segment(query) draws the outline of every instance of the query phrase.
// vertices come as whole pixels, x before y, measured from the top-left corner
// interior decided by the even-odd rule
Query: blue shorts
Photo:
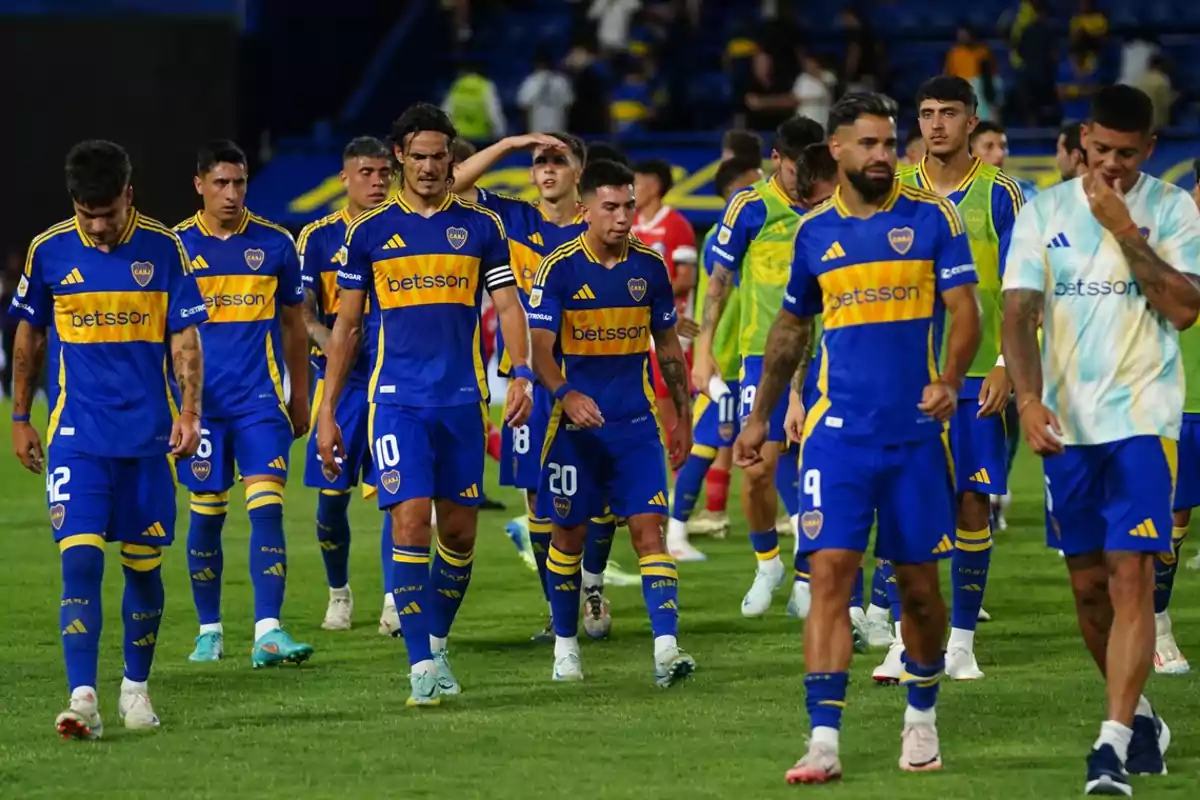
[[[953,471],[948,445],[942,437],[895,445],[883,446],[849,441],[819,429],[806,438],[801,455],[800,496],[800,553],[805,554],[826,548],[866,552],[873,523],[876,527],[875,557],[901,563],[927,563],[947,557],[954,551],[955,519],[955,500],[951,478]]]
[[[278,405],[253,414],[230,418],[203,418],[201,422],[201,442],[196,455],[179,463],[179,481],[193,493],[220,493],[228,491],[240,477],[266,475],[276,477],[282,482],[286,481],[293,430],[289,419],[283,415]]]
[[[586,523],[589,518],[604,516],[609,511],[619,519],[639,514],[667,515],[668,509],[668,490],[664,449],[655,417],[649,414],[630,421],[607,422],[600,429],[584,429],[571,424],[557,403],[551,415],[544,454],[542,476],[537,499],[539,516],[550,518],[553,523],[568,528]]]
[[[115,458],[65,451],[51,446],[47,455],[47,500],[55,541],[82,534],[103,535],[106,541],[161,547],[173,543],[176,517],[175,476],[170,457],[166,455],[138,458]]]
[[[1066,446],[1063,454],[1044,458],[1047,509],[1050,524],[1047,531],[1047,545],[1070,556],[1098,551],[1167,552],[1171,551],[1172,505],[1176,473],[1178,443],[1173,440],[1147,435],[1096,445]]]
[[[483,484],[488,425],[488,408],[486,403],[472,403],[464,405],[441,407],[418,407],[389,404],[371,404],[369,436],[377,472],[378,504],[381,510],[415,498],[446,499],[463,506],[477,506],[483,501]]]
[[[1200,506],[1200,415],[1196,416],[1185,414],[1183,419],[1180,439],[1178,445],[1178,469],[1173,506],[1173,510],[1188,510]]]
[[[980,418],[976,417],[979,407],[977,398],[959,399],[957,410],[950,420],[949,436],[956,469],[955,483],[958,493],[968,492],[1001,495],[1007,493],[1007,435],[1004,414]]]
[[[537,491],[541,476],[541,455],[553,400],[551,395],[539,384],[535,384],[533,391],[533,410],[526,424],[514,429],[505,424],[501,423],[501,452],[499,482],[501,486],[512,486],[522,490]]]
[[[740,380],[740,393],[739,416],[743,426],[752,411],[757,389],[762,377],[763,356],[748,356],[743,359]],[[785,423],[789,400],[788,393],[784,392],[778,403],[771,413],[768,427],[767,442],[787,442]]]
[[[341,453],[342,471],[335,480],[329,481],[324,475],[317,445],[316,414],[323,399],[324,379],[319,379],[315,385],[311,406],[313,417],[312,430],[307,441],[303,482],[306,487],[325,490],[348,491],[359,482],[360,475],[364,484],[373,484],[373,470],[368,433],[369,413],[369,404],[365,387],[347,387],[340,398],[335,416],[337,423],[341,430],[345,453]]]
[[[739,432],[740,424],[736,406],[739,401],[739,382],[735,380],[727,382],[731,393],[714,403],[707,395],[701,394],[696,399],[693,411],[693,444],[718,449],[732,446]]]

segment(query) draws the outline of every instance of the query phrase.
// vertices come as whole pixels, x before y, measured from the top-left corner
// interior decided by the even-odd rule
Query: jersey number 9
[[[812,509],[818,509],[822,506],[820,471],[817,469],[810,469],[805,471],[803,475],[802,486],[804,493],[811,498],[811,505]]]

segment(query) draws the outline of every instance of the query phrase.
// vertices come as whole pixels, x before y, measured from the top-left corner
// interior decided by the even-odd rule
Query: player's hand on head
[[[563,407],[570,420],[581,427],[590,428],[603,427],[604,419],[597,405],[592,398],[577,391],[569,391],[562,400]]]
[[[513,137],[515,146],[519,149],[534,149],[539,147],[543,147],[560,150],[567,150],[567,145],[556,137],[543,133],[531,133],[520,136]]]
[[[994,366],[985,379],[980,389],[978,417],[994,416],[1002,413],[1007,405],[1012,391],[1011,383],[1008,378],[1007,371],[1004,366]]]
[[[338,477],[342,471],[342,455],[345,451],[341,429],[331,415],[327,415],[323,412],[317,426],[317,448],[322,464],[322,471],[325,477],[331,481]]]
[[[288,407],[290,420],[293,430],[293,439],[298,439],[304,436],[309,430],[311,422],[311,415],[307,396],[302,395],[298,397],[294,395]]]
[[[40,474],[44,466],[44,453],[38,432],[29,422],[17,422],[13,424],[12,437],[14,453],[26,469],[36,474]]]
[[[943,422],[948,421],[956,409],[957,403],[957,392],[955,388],[945,381],[939,379],[925,386],[922,395],[922,399],[918,406],[919,410],[931,417]]]
[[[789,394],[789,402],[785,420],[785,432],[790,442],[797,444],[802,443],[806,414],[801,398],[792,390]]]
[[[1119,186],[1110,186],[1104,179],[1098,170],[1091,170],[1083,174],[1081,179],[1091,212],[1098,222],[1109,231],[1115,233],[1134,227],[1131,215]]]
[[[766,424],[751,417],[742,427],[741,431],[733,445],[733,460],[736,465],[743,468],[750,467],[762,461],[761,450],[766,440],[767,432]]]
[[[525,424],[531,415],[533,407],[533,390],[532,385],[528,380],[521,378],[514,378],[509,384],[506,397],[505,418],[506,422],[510,428],[516,428]]]
[[[1039,398],[1034,397],[1019,401],[1018,408],[1020,421],[1028,444],[1035,453],[1042,456],[1050,456],[1062,453],[1064,448],[1061,438],[1062,434],[1061,424],[1054,413],[1043,404]]]
[[[683,316],[679,316],[676,326],[676,330],[679,337],[687,339],[695,338],[700,333],[700,325],[694,320],[688,317]]]
[[[169,441],[171,448],[171,455],[181,458],[187,458],[195,455],[201,440],[201,429],[199,416],[195,412],[184,411],[174,421]]]

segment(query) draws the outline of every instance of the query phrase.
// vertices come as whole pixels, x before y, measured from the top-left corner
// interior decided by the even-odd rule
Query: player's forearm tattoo
[[[1117,240],[1130,268],[1149,303],[1178,329],[1190,328],[1200,310],[1200,290],[1192,280],[1159,257],[1139,232],[1118,236]]]
[[[1009,377],[1018,396],[1028,395],[1041,398],[1043,379],[1040,348],[1037,335],[1043,308],[1044,296],[1041,291],[1020,289],[1004,291],[1004,311],[1002,325],[1002,349]]]
[[[198,330],[194,325],[173,335],[171,343],[174,374],[181,393],[181,411],[192,411],[199,416],[203,387],[203,355]]]
[[[318,299],[316,293],[311,290],[305,290],[305,298],[302,309],[304,323],[308,337],[322,352],[326,349],[331,330],[318,320]]]
[[[711,335],[719,322],[734,279],[733,271],[719,264],[715,264],[709,281],[704,300],[701,324],[701,335]]]
[[[686,361],[675,328],[670,328],[655,335],[656,354],[659,367],[663,380],[671,394],[672,400],[678,413],[683,414],[688,410],[690,396]]]
[[[765,347],[762,377],[756,393],[752,415],[758,422],[766,422],[771,412],[782,398],[790,383],[801,391],[812,354],[814,323],[813,318],[800,318],[789,312],[781,309],[770,329]]]
[[[44,358],[47,340],[46,332],[25,322],[20,322],[15,337],[13,359],[13,414],[29,414],[35,397]]]

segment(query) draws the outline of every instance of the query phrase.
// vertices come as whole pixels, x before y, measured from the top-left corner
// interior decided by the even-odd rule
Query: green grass
[[[319,630],[327,595],[314,526],[315,495],[295,481],[288,491],[289,585],[284,622],[296,638],[314,643],[317,655],[300,669],[250,670],[252,624],[247,559],[248,525],[243,511],[231,513],[226,529],[225,618],[228,658],[218,665],[193,665],[187,661],[196,627],[185,563],[186,505],[181,491],[177,541],[166,560],[167,603],[151,691],[164,727],[149,736],[124,732],[115,713],[120,675],[120,568],[110,559],[99,685],[108,730],[100,743],[60,742],[51,724],[67,699],[58,632],[59,570],[45,510],[43,479],[23,472],[10,454],[7,426],[0,426],[0,490],[5,557],[0,560],[0,594],[4,609],[0,656],[0,797],[23,798],[101,793],[124,797],[369,797],[530,798],[572,796],[611,798],[779,797],[815,793],[842,798],[1063,798],[1080,794],[1083,762],[1104,713],[1103,686],[1079,640],[1062,562],[1042,545],[1040,467],[1025,454],[1017,465],[1010,530],[999,535],[986,604],[996,621],[980,626],[977,648],[986,680],[969,684],[944,683],[938,715],[946,768],[941,774],[905,775],[897,770],[903,690],[873,687],[869,675],[883,653],[855,657],[842,746],[846,778],[843,785],[814,789],[785,786],[782,775],[802,750],[806,733],[798,623],[784,615],[785,593],[764,620],[743,620],[738,607],[754,570],[739,513],[735,533],[725,542],[700,541],[711,561],[681,569],[681,642],[699,661],[693,681],[666,693],[654,688],[649,630],[638,588],[612,588],[614,632],[610,641],[583,644],[585,683],[559,686],[550,682],[551,650],[527,641],[545,619],[536,577],[519,562],[502,530],[507,514],[483,514],[474,581],[455,628],[451,654],[465,693],[430,711],[405,709],[408,688],[402,644],[375,633],[381,590],[378,562],[378,514],[372,503],[354,502],[352,576],[357,601],[356,630],[332,634]],[[1138,797],[1197,797],[1196,677],[1151,677],[1149,693],[1174,729],[1169,777],[1136,779]],[[1175,596],[1175,628],[1183,650],[1199,658],[1200,581],[1185,569]],[[516,493],[496,489],[494,470],[487,489],[516,509]],[[613,553],[626,566],[636,562],[625,539]]]

